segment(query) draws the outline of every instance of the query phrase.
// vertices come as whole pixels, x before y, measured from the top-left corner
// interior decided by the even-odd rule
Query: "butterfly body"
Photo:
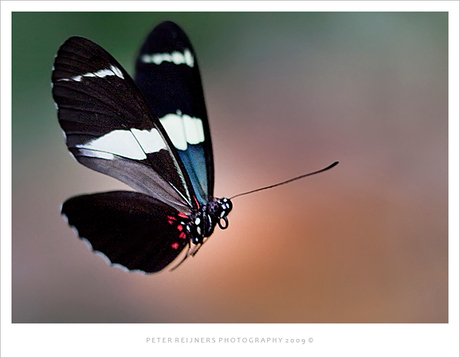
[[[120,191],[77,196],[64,202],[61,213],[67,217],[69,224],[77,229],[79,236],[86,239],[95,251],[103,253],[111,261],[129,269],[150,273],[160,271],[176,259],[187,246],[186,258],[195,254],[217,225],[224,230],[228,225],[227,217],[233,206],[228,198],[213,198],[214,170],[212,146],[200,75],[195,53],[185,33],[175,23],[165,22],[157,26],[147,38],[138,56],[134,81],[110,54],[91,41],[80,37],[72,37],[61,46],[56,57],[52,74],[53,96],[57,106],[59,123],[65,134],[68,149],[78,162],[89,168],[117,179],[133,188],[136,192]]]

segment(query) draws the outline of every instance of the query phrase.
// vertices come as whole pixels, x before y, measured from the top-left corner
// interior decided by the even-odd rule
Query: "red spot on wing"
[[[179,231],[183,231],[183,227],[180,223],[177,227],[177,228]]]
[[[187,238],[185,232],[181,232],[179,235],[179,238],[184,239],[186,239]]]
[[[170,246],[174,249],[178,249],[179,247],[179,243],[177,242],[174,243]]]
[[[181,212],[179,212],[178,215],[180,217],[188,219],[188,216],[185,214]]]

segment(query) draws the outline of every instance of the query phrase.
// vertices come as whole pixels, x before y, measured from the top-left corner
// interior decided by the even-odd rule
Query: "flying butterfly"
[[[231,199],[257,191],[263,190],[330,169],[336,162],[321,170],[303,175],[283,182],[236,195],[229,198],[214,198],[214,164],[210,131],[196,54],[186,34],[175,23],[167,21],[160,24],[149,34],[138,55],[134,81],[110,54],[90,40],[80,37],[70,37],[60,48],[56,56],[52,73],[52,94],[58,110],[59,123],[65,135],[68,150],[78,162],[91,169],[115,178],[128,185],[136,191],[114,191],[73,197],[64,202],[61,212],[67,219],[69,225],[76,228],[79,236],[89,242],[93,250],[106,256],[112,264],[117,264],[129,270],[151,273],[160,271],[170,264],[187,248],[186,253],[177,266],[190,256],[194,256],[217,226],[225,230],[228,226],[228,215],[232,209]]]

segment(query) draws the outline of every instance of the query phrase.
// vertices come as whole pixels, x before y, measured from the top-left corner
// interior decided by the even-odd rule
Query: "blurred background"
[[[13,13],[13,322],[164,322],[269,323],[448,322],[447,139],[448,128],[447,107],[447,13],[138,13]],[[81,166],[68,154],[58,122],[50,88],[51,70],[56,50],[68,37],[77,35],[89,38],[107,50],[132,74],[137,51],[152,28],[165,19],[177,22],[189,36],[198,54],[213,139],[216,174],[216,197],[230,196],[322,168],[338,159],[341,163],[331,171],[270,190],[235,199],[228,230],[217,230],[198,254],[174,271],[148,275],[127,272],[111,267],[89,250],[60,216],[60,204],[72,195],[125,188],[121,183]]]

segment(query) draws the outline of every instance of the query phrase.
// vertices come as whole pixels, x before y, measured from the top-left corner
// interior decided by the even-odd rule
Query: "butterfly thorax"
[[[189,216],[190,220],[186,225],[186,229],[192,242],[195,244],[202,244],[205,237],[209,237],[213,232],[217,223],[221,229],[226,229],[228,226],[228,221],[227,216],[232,209],[232,202],[227,198],[214,198],[210,201],[203,205]]]

